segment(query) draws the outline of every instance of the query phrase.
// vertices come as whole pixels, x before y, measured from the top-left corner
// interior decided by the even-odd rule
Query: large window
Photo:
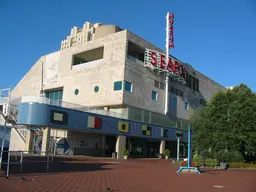
[[[51,103],[59,102],[62,101],[63,93],[63,88],[59,88],[61,89],[47,90],[45,92],[45,96],[51,100]]]
[[[122,81],[118,81],[114,82],[114,91],[117,91],[122,90]]]
[[[124,82],[124,90],[131,93],[132,91],[132,83],[125,81]]]
[[[77,54],[73,56],[73,61],[72,65],[77,65],[82,64],[93,61],[103,59],[104,49],[104,47],[100,47],[95,49],[90,50]]]
[[[134,44],[135,43],[128,42],[128,57],[131,59],[135,58],[133,59],[137,60],[136,59],[140,61],[144,62],[144,57],[145,49]]]

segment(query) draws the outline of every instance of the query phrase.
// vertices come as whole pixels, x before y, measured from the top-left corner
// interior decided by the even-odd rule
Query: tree
[[[210,149],[214,153],[224,150],[236,153],[242,149],[243,155],[246,151],[250,155],[256,156],[256,94],[251,91],[246,85],[242,84],[235,87],[231,90],[224,91],[219,91],[214,95],[209,103],[207,103],[206,107],[194,112],[190,118],[190,122],[193,127],[193,135],[192,137],[193,147],[197,149],[199,152],[206,149]]]

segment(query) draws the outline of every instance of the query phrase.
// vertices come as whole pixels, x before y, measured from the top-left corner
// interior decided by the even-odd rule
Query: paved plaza
[[[1,171],[0,184],[2,192],[64,192],[149,192],[168,192],[172,191],[179,192],[237,192],[256,192],[256,171],[240,170],[206,170],[200,175],[193,173],[189,173],[175,174],[179,166],[172,164],[170,160],[144,159],[114,160],[110,159],[75,158],[55,158],[54,163],[51,164],[49,173],[45,173],[45,163],[30,163],[24,164],[23,171],[23,180],[20,174],[16,174],[18,167],[15,168],[16,165],[12,165],[10,179],[6,179]]]

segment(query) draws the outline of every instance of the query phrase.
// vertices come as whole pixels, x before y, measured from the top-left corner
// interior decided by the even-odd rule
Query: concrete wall
[[[66,49],[41,57],[38,61],[16,86],[12,92],[12,99],[23,96],[30,95],[40,95],[40,89],[42,61],[44,63],[44,90],[63,87],[63,100],[73,103],[89,106],[122,105],[123,91],[113,92],[114,81],[124,80],[124,69],[126,53],[126,31],[120,31],[122,32],[115,33],[103,38],[92,41]],[[104,55],[102,60],[94,61],[72,67],[73,55],[82,52],[103,46],[104,45]],[[99,92],[95,93],[94,90],[94,86],[99,86]],[[75,89],[79,89],[79,95],[74,94]]]

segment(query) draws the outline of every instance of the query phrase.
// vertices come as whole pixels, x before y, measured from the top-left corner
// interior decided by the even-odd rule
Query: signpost
[[[197,167],[193,167],[189,166],[191,165],[191,125],[189,125],[188,132],[188,155],[187,166],[181,166],[179,170],[176,172],[178,173],[182,172],[184,170],[188,170],[189,173],[190,171],[191,170],[195,170],[199,175],[200,173],[200,172],[198,168]]]

